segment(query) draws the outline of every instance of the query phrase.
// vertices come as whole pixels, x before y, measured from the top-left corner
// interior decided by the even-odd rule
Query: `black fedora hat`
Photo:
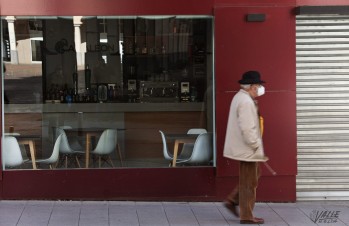
[[[261,77],[259,72],[257,71],[249,71],[245,72],[242,76],[242,79],[240,80],[239,81],[240,84],[261,84],[266,82],[264,81],[263,81],[259,78]]]

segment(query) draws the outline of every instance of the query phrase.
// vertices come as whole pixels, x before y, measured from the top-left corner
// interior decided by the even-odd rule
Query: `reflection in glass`
[[[3,129],[6,136],[16,138],[25,159],[44,159],[50,157],[57,137],[57,129],[63,130],[71,147],[79,148],[79,153],[67,155],[61,149],[57,163],[51,165],[59,169],[67,168],[152,167],[166,167],[174,165],[163,156],[163,142],[159,130],[169,137],[175,134],[185,136],[190,129],[196,128],[205,129],[209,135],[205,142],[209,145],[209,159],[204,162],[198,162],[183,159],[175,164],[177,166],[214,166],[214,150],[215,144],[211,142],[214,134],[213,103],[213,22],[211,17],[197,16],[178,17],[174,16],[156,17],[152,16],[134,17],[86,17],[82,16],[64,17],[23,17],[7,16],[2,19],[4,73],[3,77],[4,121]],[[116,132],[113,139],[117,139],[117,146],[112,153],[97,159],[92,151],[101,140],[101,134],[109,128]],[[198,139],[193,139],[189,142],[182,142],[178,139],[167,139],[167,146],[172,157],[190,157]],[[25,162],[15,169],[48,168],[43,165],[26,164]]]

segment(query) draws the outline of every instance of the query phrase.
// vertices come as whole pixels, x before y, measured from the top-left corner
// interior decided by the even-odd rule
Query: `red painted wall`
[[[265,127],[264,140],[266,153],[270,158],[269,164],[278,172],[278,176],[270,178],[270,173],[263,167],[263,174],[267,179],[261,179],[259,194],[260,199],[272,198],[272,194],[280,193],[281,196],[295,199],[295,177],[297,173],[296,150],[296,129],[295,58],[295,19],[292,13],[294,7],[287,6],[259,7],[232,7],[216,7],[215,12],[215,48],[216,82],[216,114],[218,115],[216,123],[217,129],[217,177],[238,176],[238,164],[221,156],[224,145],[227,118],[231,99],[239,88],[237,81],[241,78],[242,73],[249,70],[257,70],[261,72],[263,79],[267,81],[266,86],[267,94],[259,99],[260,111],[265,120]],[[266,22],[246,22],[245,18],[248,13],[262,13],[266,15]]]
[[[267,95],[261,99],[261,111],[266,119],[265,142],[266,150],[271,159],[270,163],[280,174],[276,177],[271,177],[265,171],[261,182],[258,199],[266,201],[295,201],[296,152],[295,127],[295,30],[294,18],[291,12],[293,8],[289,6],[292,1],[285,2],[286,5],[275,4],[272,0],[265,1],[263,6],[255,1],[243,2],[237,0],[232,8],[230,2],[223,0],[217,1],[216,6],[212,0],[178,0],[174,1],[152,0],[143,1],[101,0],[0,0],[2,15],[102,15],[183,14],[200,14],[215,15],[215,40],[216,50],[215,55],[217,110],[217,147],[218,153],[217,168],[153,169],[80,170],[76,171],[3,171],[3,198],[25,198],[32,199],[49,198],[88,199],[119,199],[214,200],[223,199],[229,191],[236,183],[237,177],[237,163],[223,158],[222,154],[227,116],[231,98],[238,87],[236,82],[244,71],[252,69],[260,70],[267,83]],[[267,20],[262,23],[245,23],[245,17],[247,13],[265,13]]]
[[[212,10],[213,0],[173,0],[169,1],[159,0],[98,0],[0,0],[1,10],[1,15],[69,15],[73,16],[80,15],[157,15],[172,15],[176,14],[187,15],[197,14],[212,15]]]

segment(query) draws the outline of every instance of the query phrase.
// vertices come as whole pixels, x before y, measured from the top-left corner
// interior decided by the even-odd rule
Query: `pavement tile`
[[[8,201],[4,200],[6,201],[0,201],[0,226],[8,226],[17,225],[18,221],[20,218],[25,206],[26,202],[27,201]]]
[[[298,209],[299,209],[316,224],[321,224],[337,226],[341,226],[348,225],[343,222],[349,222],[349,208],[345,207],[343,202],[330,202],[318,201],[315,201],[311,202],[298,202],[296,205]],[[325,219],[321,219],[321,217],[318,219],[315,217],[324,214],[326,215],[331,214],[335,214],[336,211],[340,211],[338,215],[340,215],[339,216],[338,220],[337,218],[326,219],[327,223],[325,223]]]
[[[206,226],[218,225],[225,226],[230,224],[227,221],[221,213],[215,203],[190,203],[191,207],[199,223],[199,225],[208,225]]]
[[[229,225],[240,225],[239,220],[239,218],[234,216],[223,204],[224,203],[216,203],[216,206],[222,215]]]
[[[137,202],[136,205],[137,213],[139,220],[140,225],[143,226],[164,226],[169,225],[166,214],[163,207],[161,202]]]
[[[50,220],[48,225],[51,226],[58,226],[62,225],[67,226],[78,226],[79,224],[81,206],[81,202],[56,202],[53,208],[53,209]]]
[[[349,226],[349,207],[347,202],[347,206],[343,205],[330,205],[332,204],[323,205],[324,209],[328,210],[329,211],[339,211],[338,216],[339,221],[332,225],[338,226],[341,225],[345,225]]]
[[[86,201],[88,202],[83,202],[81,208],[79,225],[84,226],[107,226],[109,225],[108,206],[108,202],[104,201],[100,202],[96,201],[94,202]]]
[[[279,226],[288,225],[272,208],[271,209],[267,203],[256,203],[254,210],[254,216],[256,217],[263,218],[265,221],[265,226]]]
[[[140,224],[139,223],[136,206],[134,202],[124,202],[126,203],[118,202],[111,202],[113,203],[109,203],[109,224],[112,226],[137,226]]]
[[[269,205],[284,221],[288,223],[288,225],[295,226],[305,226],[314,225],[314,222],[305,214],[298,208],[296,204],[292,203],[270,203]]]
[[[167,218],[171,226],[178,226],[182,225],[195,226],[199,225],[199,224],[192,210],[190,205],[187,203],[163,203],[164,208],[167,216]]]
[[[25,206],[22,214],[17,225],[20,226],[47,226],[51,215],[54,203],[53,201],[28,201]]]

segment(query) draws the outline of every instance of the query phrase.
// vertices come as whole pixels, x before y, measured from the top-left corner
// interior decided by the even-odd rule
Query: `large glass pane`
[[[3,72],[3,145],[3,169],[75,169],[125,167],[214,166],[214,141],[213,30],[213,21],[211,17],[169,16],[107,17],[21,17],[10,16],[2,18]]]

